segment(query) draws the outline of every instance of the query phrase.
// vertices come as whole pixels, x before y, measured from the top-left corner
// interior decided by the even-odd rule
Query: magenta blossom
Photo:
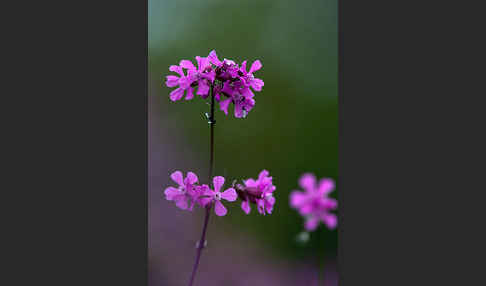
[[[185,75],[181,66],[171,65],[169,69],[170,71],[178,73],[179,77],[172,75],[168,75],[166,78],[166,86],[171,87],[180,86],[176,89],[170,93],[170,99],[173,101],[178,101],[184,96],[184,92],[187,91],[186,98],[184,99],[189,100],[194,97],[193,92],[193,88],[191,85],[192,81],[190,77]]]
[[[196,94],[205,99],[209,96],[210,87],[212,84],[215,99],[220,105],[220,109],[227,115],[231,103],[234,103],[234,115],[238,118],[244,118],[255,105],[255,101],[253,92],[250,88],[256,91],[261,91],[264,84],[263,80],[254,77],[253,73],[261,69],[263,64],[258,60],[254,61],[247,73],[246,68],[247,61],[242,62],[241,67],[232,60],[226,59],[220,60],[213,49],[207,57],[196,57],[197,63],[197,68],[190,60],[181,60],[178,66],[174,65],[170,67],[170,71],[178,72],[179,76],[171,75],[167,76],[166,86],[171,87],[179,87],[171,92],[170,97],[171,101],[179,101],[187,90],[186,100],[191,100],[194,96],[194,88],[198,87]],[[187,75],[184,74],[184,69],[187,69]]]
[[[228,81],[224,83],[222,88],[216,89],[217,99],[221,98],[223,94],[229,97],[220,101],[220,109],[226,114],[228,114],[228,109],[230,102],[234,103],[234,114],[236,118],[244,118],[247,114],[253,108],[255,104],[254,95],[249,88],[245,86],[240,82],[232,82],[232,84]]]
[[[198,185],[198,178],[193,172],[188,172],[185,179],[181,171],[176,171],[170,175],[172,179],[178,184],[178,187],[167,187],[164,192],[167,200],[175,202],[180,209],[192,211],[196,204],[205,208],[210,208],[214,206],[216,215],[224,217],[227,213],[227,208],[223,205],[222,200],[233,202],[239,197],[242,201],[241,207],[246,214],[250,214],[250,203],[254,203],[257,207],[258,212],[264,215],[271,214],[276,200],[273,194],[276,188],[273,183],[268,171],[264,170],[260,172],[257,180],[250,178],[242,182],[245,184],[236,184],[236,179],[233,186],[223,191],[221,189],[226,179],[220,175],[213,178],[213,190],[206,184]]]
[[[197,192],[195,184],[198,182],[198,178],[193,172],[188,172],[185,180],[181,171],[176,171],[171,174],[171,179],[179,185],[177,188],[171,187],[166,188],[164,192],[167,200],[175,202],[177,207],[184,210],[188,209],[192,211],[197,198]]]
[[[229,80],[236,79],[238,76],[239,67],[238,66],[233,60],[226,59],[226,58],[222,61],[219,60],[215,51],[213,49],[208,56],[209,61],[214,65],[216,66],[216,72],[217,78],[223,82]]]
[[[321,221],[325,225],[330,229],[334,229],[337,225],[337,216],[330,211],[337,209],[337,200],[327,197],[334,189],[335,185],[333,179],[325,178],[321,179],[317,184],[315,176],[309,173],[305,173],[299,180],[299,184],[304,190],[304,192],[296,191],[291,192],[290,197],[290,207],[297,209],[300,214],[305,217],[305,226],[306,230],[311,231],[315,230]]]
[[[213,182],[214,190],[212,190],[206,185],[202,185],[202,197],[201,202],[204,207],[211,203],[214,203],[214,208],[216,215],[221,216],[225,216],[227,213],[227,208],[221,203],[222,199],[226,200],[230,202],[236,201],[238,197],[236,192],[234,188],[229,188],[222,192],[220,191],[225,181],[225,178],[221,176],[217,176],[213,178]]]
[[[260,61],[258,60],[254,61],[251,67],[250,68],[249,72],[246,72],[246,59],[242,64],[239,70],[239,73],[240,77],[246,86],[250,86],[256,91],[261,91],[261,90],[264,85],[264,84],[263,80],[254,77],[253,72],[257,71],[257,70],[261,69],[262,65]]]
[[[273,193],[276,189],[272,181],[272,177],[268,177],[269,173],[267,170],[262,170],[259,175],[257,181],[251,178],[244,181],[244,186],[240,184],[236,185],[238,195],[242,201],[241,207],[246,214],[249,214],[251,210],[250,203],[256,204],[259,213],[265,215],[266,213],[271,214],[275,203],[275,197],[273,197]]]
[[[196,56],[196,59],[198,67],[197,69],[190,60],[183,60],[179,63],[181,67],[187,69],[188,75],[192,86],[193,83],[197,83],[198,87],[197,95],[199,95],[204,98],[207,98],[209,91],[209,85],[213,83],[215,78],[215,72],[212,67],[208,58]]]

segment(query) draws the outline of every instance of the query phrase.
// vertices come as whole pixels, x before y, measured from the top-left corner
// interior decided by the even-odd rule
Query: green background
[[[208,158],[209,127],[203,116],[210,108],[199,96],[191,101],[169,102],[170,89],[165,86],[164,81],[170,64],[177,64],[182,59],[190,59],[195,63],[194,56],[206,56],[214,48],[219,57],[232,59],[236,62],[260,60],[264,67],[254,75],[265,82],[262,92],[255,92],[256,105],[245,119],[237,119],[232,115],[226,116],[220,110],[216,110],[215,143],[215,174],[225,176],[228,183],[235,179],[255,178],[262,169],[269,170],[277,188],[275,195],[277,200],[273,215],[264,218],[258,215],[254,206],[250,215],[246,216],[237,204],[227,204],[229,212],[224,225],[225,230],[230,232],[234,228],[241,229],[260,240],[276,255],[289,259],[299,259],[313,251],[336,257],[337,231],[330,231],[320,226],[318,235],[313,233],[309,246],[303,247],[295,242],[295,237],[303,228],[303,220],[288,204],[289,193],[298,187],[298,179],[303,172],[313,172],[318,178],[328,177],[338,180],[337,38],[337,1],[256,1],[159,1],[149,0],[149,97],[160,97],[150,102],[167,115],[171,122],[164,122],[171,134],[182,133],[187,140],[186,144],[196,154],[194,160],[206,162]],[[207,177],[205,172],[199,178]],[[331,196],[336,197],[336,190]]]

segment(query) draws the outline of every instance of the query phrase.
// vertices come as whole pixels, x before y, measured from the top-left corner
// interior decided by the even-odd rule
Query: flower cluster
[[[276,188],[272,182],[272,177],[268,177],[269,173],[267,170],[262,170],[259,175],[257,180],[250,178],[244,181],[244,185],[240,184],[235,185],[236,190],[239,196],[242,201],[241,207],[246,214],[249,214],[251,209],[250,207],[250,203],[254,203],[257,207],[258,213],[265,215],[266,213],[271,214],[276,200],[273,194]]]
[[[235,117],[240,118],[246,117],[247,113],[255,106],[254,94],[252,90],[257,91],[261,91],[264,84],[263,80],[254,77],[253,73],[261,69],[262,65],[259,60],[254,61],[247,72],[247,63],[245,59],[239,67],[234,61],[226,59],[220,60],[214,50],[209,53],[208,57],[202,57],[196,56],[197,68],[190,60],[181,60],[179,65],[171,65],[169,70],[179,75],[167,75],[165,84],[169,87],[178,87],[170,93],[170,99],[173,101],[181,100],[185,96],[185,100],[190,100],[194,98],[194,88],[197,88],[196,94],[206,99],[209,95],[210,86],[214,85],[214,98],[219,104],[221,110],[227,115],[230,104],[234,103],[234,113]]]
[[[221,176],[214,177],[212,188],[206,184],[199,185],[197,175],[189,171],[184,179],[182,171],[176,171],[170,175],[171,179],[179,186],[166,188],[164,192],[168,201],[174,201],[177,207],[184,210],[192,211],[195,205],[202,207],[213,207],[217,216],[226,216],[227,210],[221,201],[235,202],[239,196],[242,200],[242,207],[247,215],[250,211],[249,201],[257,205],[260,214],[271,213],[275,202],[272,192],[276,189],[272,182],[272,177],[268,177],[269,172],[265,170],[260,173],[258,180],[249,179],[245,181],[245,186],[239,185],[235,187],[231,187],[223,191],[221,191],[225,181],[225,178]]]
[[[334,181],[328,178],[323,178],[317,183],[316,178],[313,174],[305,173],[299,180],[299,184],[304,190],[304,192],[298,191],[293,191],[290,195],[290,206],[298,210],[301,215],[305,217],[305,226],[306,230],[311,231],[315,230],[321,221],[325,225],[330,229],[334,229],[337,225],[337,216],[329,211],[337,209],[337,201],[327,196],[334,190],[335,186]]]

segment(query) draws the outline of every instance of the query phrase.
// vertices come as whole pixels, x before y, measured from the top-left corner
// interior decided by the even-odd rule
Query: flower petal
[[[271,196],[267,196],[265,199],[265,208],[268,213],[271,214],[273,210],[274,205],[276,201],[275,197]]]
[[[237,194],[234,188],[230,188],[221,193],[221,197],[226,200],[232,202],[237,200]]]
[[[208,204],[212,202],[214,196],[214,192],[207,186],[209,185],[203,185],[199,187],[199,195],[201,196],[205,196],[202,198],[198,198],[198,200],[199,204],[203,207],[207,206]]]
[[[185,68],[191,70],[195,70],[196,68],[191,61],[187,60],[181,60],[179,64],[181,66],[179,67]]]
[[[275,204],[276,200],[276,198],[272,196],[267,196],[265,202],[268,204],[273,206]]]
[[[228,98],[222,101],[220,101],[220,110],[222,110],[227,116],[228,114],[228,108],[231,101],[231,98]]]
[[[254,61],[249,71],[250,74],[260,69],[261,69],[262,65],[260,61],[259,60],[255,60],[257,61]]]
[[[299,180],[299,184],[302,188],[308,192],[311,192],[315,190],[316,179],[314,175],[310,173],[306,173],[302,175]]]
[[[247,87],[246,87],[242,89],[241,90],[241,95],[245,97],[246,98],[252,98],[254,97],[254,93]]]
[[[170,99],[173,101],[177,101],[181,99],[183,97],[184,93],[184,89],[180,87],[174,90],[170,93]]]
[[[333,214],[326,214],[324,215],[323,215],[322,219],[325,225],[331,230],[336,228],[337,226],[337,216]]]
[[[207,79],[212,83],[214,82],[216,76],[216,72],[215,71],[211,69],[209,72],[203,74],[203,76]]]
[[[171,179],[175,182],[180,186],[183,186],[183,175],[181,171],[176,171],[174,172],[170,175]]]
[[[319,219],[317,217],[313,216],[307,219],[305,223],[305,229],[308,231],[312,231],[316,229],[319,223]]]
[[[249,201],[246,200],[242,202],[241,207],[243,211],[247,214],[249,214],[251,210]]]
[[[308,215],[312,213],[315,209],[312,204],[311,202],[307,201],[299,207],[299,213],[302,215]]]
[[[221,216],[225,216],[227,214],[227,210],[221,202],[222,201],[216,200],[215,203],[215,211],[216,215]]]
[[[199,80],[198,83],[199,87],[198,88],[197,95],[201,95],[202,96],[207,95],[209,91],[209,87],[205,80]]]
[[[170,71],[178,73],[181,76],[185,76],[183,72],[182,67],[175,65],[171,65],[169,69]]]
[[[245,115],[243,107],[241,103],[235,103],[234,114],[236,118],[243,118]]]
[[[209,64],[210,63],[208,58],[206,57],[202,57],[196,56],[196,60],[198,65],[198,70],[199,72],[203,72],[204,70]]]
[[[336,200],[332,198],[328,198],[323,201],[322,206],[327,210],[332,210],[336,209],[338,205],[337,200]]]
[[[187,183],[192,184],[194,184],[198,182],[198,178],[197,175],[192,172],[189,171],[187,174],[186,178],[184,182],[187,184]]]
[[[256,78],[250,81],[250,86],[256,91],[261,91],[263,86],[264,86],[264,84],[263,80]]]
[[[208,57],[211,63],[217,66],[221,66],[222,64],[222,63],[218,58],[216,53],[215,50],[213,50],[209,53]]]
[[[235,93],[233,88],[231,86],[229,82],[230,81],[225,81],[223,85],[223,88],[220,90],[223,92],[229,95],[229,96],[233,96],[234,92]]]
[[[180,193],[179,189],[173,187],[169,187],[165,189],[164,193],[166,197],[166,200],[170,200],[169,201],[173,200],[174,197],[180,194]]]
[[[299,191],[292,191],[290,195],[290,206],[294,208],[298,208],[302,206],[305,202],[307,200],[307,196],[303,193]]]
[[[334,190],[335,186],[335,184],[333,180],[329,178],[324,178],[319,181],[319,183],[318,190],[320,194],[326,195],[330,193]]]
[[[188,204],[187,197],[186,199],[184,195],[184,198],[178,199],[180,200],[175,200],[176,202],[176,206],[181,209],[184,210],[188,209]]]
[[[244,61],[243,61],[239,70],[245,75],[247,74],[246,70],[246,66],[247,62],[246,60]]]
[[[189,88],[191,85],[193,81],[192,77],[188,76],[184,76],[186,77],[181,77],[179,80],[179,86],[185,90]]]
[[[188,87],[187,89],[187,93],[185,99],[186,100],[190,100],[194,98],[194,94],[193,91],[194,91],[193,87]]]
[[[193,211],[194,206],[196,202],[195,200],[191,200],[191,203],[188,209],[189,211]]]
[[[213,182],[214,190],[215,192],[219,192],[221,188],[225,181],[225,178],[221,176],[217,176],[213,178]]]
[[[264,200],[262,199],[258,199],[256,203],[258,212],[263,215],[265,215],[265,213]]]
[[[266,177],[270,174],[269,173],[267,170],[262,170],[259,174],[258,178],[258,182],[259,180],[260,182]]]
[[[169,87],[174,87],[178,85],[179,81],[179,77],[173,75],[169,75],[167,76],[166,77],[166,86]]]
[[[246,187],[257,187],[258,185],[258,184],[254,179],[250,178],[244,181]]]
[[[251,111],[255,104],[255,100],[252,98],[247,98],[244,102],[244,107],[246,111],[247,112]]]
[[[276,187],[273,185],[272,184],[271,179],[269,183],[267,186],[266,186],[263,192],[266,195],[272,193],[276,190]]]

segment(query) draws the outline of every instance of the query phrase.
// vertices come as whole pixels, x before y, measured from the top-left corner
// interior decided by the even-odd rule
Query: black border
[[[477,75],[484,72],[472,71],[472,66],[478,66],[478,58],[484,54],[484,45],[473,44],[479,34],[484,34],[483,25],[477,25],[480,8],[443,2],[439,4],[431,1],[361,1],[339,0],[339,7],[339,97],[339,197],[340,209],[339,248],[338,252],[340,285],[483,285],[485,279],[476,260],[478,249],[485,249],[477,234],[478,226],[484,224],[475,211],[482,200],[473,198],[473,194],[482,183],[478,182],[482,168],[470,163],[478,160],[484,149],[484,141],[471,134],[484,134],[484,120],[477,117],[484,105],[474,102],[478,94],[484,95],[484,85]]]
[[[12,240],[3,244],[9,249],[2,256],[10,261],[6,275],[12,275],[10,284],[89,285],[147,285],[147,100],[148,7],[145,1],[94,1],[30,4],[21,3],[17,8],[5,9],[14,17],[3,42],[14,47],[6,54],[12,61],[9,75],[19,75],[17,80],[5,80],[13,89],[8,96],[18,103],[18,110],[11,104],[6,105],[13,113],[9,116],[12,134],[4,130],[4,141],[11,141],[11,146],[4,149],[8,153],[2,160],[9,172],[4,180],[9,181],[9,194],[17,197],[18,204],[6,197],[1,200],[10,206],[11,230],[6,227],[1,231]]]

